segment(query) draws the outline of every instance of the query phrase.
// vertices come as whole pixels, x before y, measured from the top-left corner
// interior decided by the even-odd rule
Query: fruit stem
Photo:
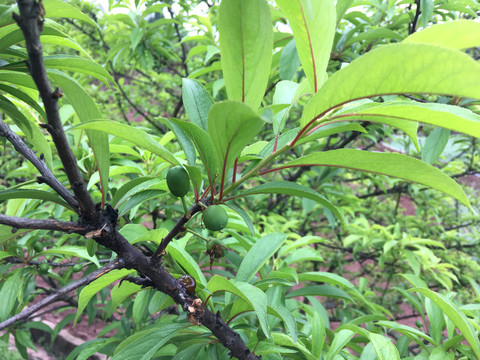
[[[199,238],[203,240],[208,243],[210,240],[207,238],[192,230],[188,228],[186,228],[186,231]]]

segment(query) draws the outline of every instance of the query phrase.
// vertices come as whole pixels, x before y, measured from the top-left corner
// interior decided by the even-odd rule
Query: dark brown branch
[[[81,213],[89,218],[95,218],[95,205],[87,190],[80,172],[78,168],[76,159],[71,149],[62,126],[58,108],[58,98],[61,97],[61,92],[58,88],[53,92],[49,81],[44,63],[42,51],[42,45],[40,41],[40,34],[43,28],[43,24],[44,8],[41,0],[38,2],[31,0],[18,0],[18,5],[20,16],[14,13],[13,17],[21,29],[23,33],[29,58],[28,67],[31,75],[35,83],[44,104],[48,124],[46,127],[51,135],[54,142],[73,191],[78,201]]]
[[[409,25],[409,35],[413,34],[416,30],[416,28],[421,11],[420,4],[420,0],[415,0],[416,8],[416,10],[414,18],[410,24]]]
[[[39,310],[55,302],[60,300],[68,293],[80,287],[88,284],[104,274],[112,270],[124,267],[122,261],[116,260],[97,270],[96,270],[79,280],[60,289],[56,293],[46,297],[37,303],[25,309],[18,314],[0,323],[0,330],[3,330],[17,322],[28,318]]]
[[[33,150],[30,149],[18,135],[11,130],[9,126],[4,123],[0,116],[0,135],[6,138],[14,147],[21,154],[35,166],[42,176],[41,180],[48,185],[62,197],[74,210],[78,210],[78,203],[71,192],[61,184],[46,165],[45,162],[36,156]]]
[[[40,229],[58,231],[69,233],[76,233],[84,235],[89,231],[86,227],[82,226],[75,222],[67,222],[59,221],[55,219],[32,219],[9,216],[0,214],[0,224],[11,226],[15,229]]]

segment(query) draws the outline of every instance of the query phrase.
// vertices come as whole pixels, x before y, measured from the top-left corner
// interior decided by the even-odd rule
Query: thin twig
[[[103,267],[96,270],[84,277],[66,286],[59,290],[54,294],[48,296],[37,303],[8,319],[0,323],[0,330],[3,330],[19,321],[23,320],[29,317],[39,310],[61,299],[66,294],[80,287],[88,284],[104,274],[109,272],[112,270],[124,267],[122,261],[114,260]]]
[[[82,226],[75,222],[67,222],[61,221],[54,219],[33,219],[17,217],[9,216],[0,214],[0,224],[11,226],[15,229],[41,229],[48,230],[59,231],[67,233],[76,233],[84,235],[90,230],[85,227],[86,226]]]
[[[42,176],[40,180],[48,185],[62,197],[74,210],[78,210],[78,203],[71,192],[62,184],[58,180],[47,166],[44,161],[39,158],[35,155],[34,151],[29,148],[19,136],[10,129],[10,127],[3,122],[0,115],[0,135],[6,138],[14,147],[21,154],[35,166]]]

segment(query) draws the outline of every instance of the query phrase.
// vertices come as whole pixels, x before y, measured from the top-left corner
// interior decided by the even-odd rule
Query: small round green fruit
[[[177,197],[183,197],[189,192],[190,188],[190,180],[188,174],[184,168],[180,166],[169,168],[166,178],[167,185],[169,190],[171,194]]]
[[[83,270],[83,266],[80,264],[76,264],[72,267],[74,268],[72,269],[74,273],[77,273]]]
[[[217,205],[211,205],[204,211],[203,216],[203,221],[206,228],[212,231],[218,231],[224,229],[228,222],[228,216],[225,210],[221,206]]]
[[[50,267],[47,263],[43,263],[39,265],[39,272],[42,274],[47,274],[49,271]]]
[[[40,242],[36,242],[33,247],[35,251],[35,252],[39,253],[37,252],[42,252],[44,248],[44,245]]]

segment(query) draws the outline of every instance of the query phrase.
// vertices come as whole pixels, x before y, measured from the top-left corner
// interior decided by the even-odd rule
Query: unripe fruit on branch
[[[47,274],[49,272],[50,266],[46,263],[41,263],[39,266],[39,273],[43,274]]]
[[[169,190],[171,194],[177,197],[182,197],[186,195],[190,189],[190,180],[186,171],[183,167],[179,166],[169,168],[166,178],[167,185]]]
[[[228,216],[225,210],[221,206],[217,205],[211,205],[204,211],[203,216],[203,220],[205,227],[209,230],[214,231],[218,231],[224,229],[228,222]]]

